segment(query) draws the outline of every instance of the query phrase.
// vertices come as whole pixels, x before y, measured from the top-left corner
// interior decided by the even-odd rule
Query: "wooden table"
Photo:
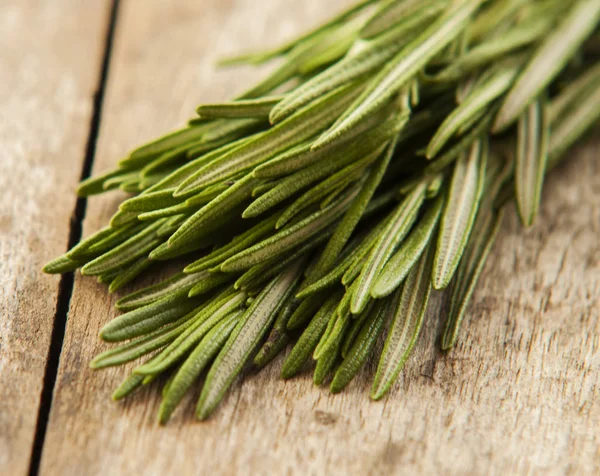
[[[119,405],[110,401],[111,390],[126,374],[124,367],[93,373],[87,362],[105,347],[97,337],[99,328],[114,315],[114,298],[92,279],[44,276],[39,272],[43,263],[61,253],[83,233],[85,237],[106,223],[119,201],[119,193],[77,202],[73,191],[79,178],[108,169],[130,148],[185,121],[199,102],[225,100],[243,89],[244,83],[262,74],[250,68],[216,72],[212,65],[219,56],[246,48],[272,45],[337,11],[349,1],[229,0],[46,0],[3,0],[0,4],[0,370],[0,471],[2,475],[47,474],[261,474],[498,473],[578,474],[600,472],[600,343],[600,137],[597,133],[573,152],[571,160],[551,175],[544,192],[544,204],[536,227],[523,231],[511,209],[483,275],[458,347],[446,356],[437,351],[442,303],[437,297],[413,357],[388,398],[375,404],[367,399],[370,367],[338,397],[313,386],[307,375],[285,383],[277,378],[281,359],[262,372],[237,383],[213,419],[201,424],[192,418],[197,391],[192,393],[165,429],[154,421],[160,394],[155,386]]]

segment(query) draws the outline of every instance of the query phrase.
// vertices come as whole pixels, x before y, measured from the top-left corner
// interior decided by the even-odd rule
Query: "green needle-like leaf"
[[[579,0],[574,2],[568,14],[539,47],[534,55],[518,78],[515,84],[505,99],[494,123],[494,131],[498,132],[504,130],[514,122],[527,106],[561,71],[575,52],[596,27],[600,21],[600,2],[596,0]]]
[[[332,123],[339,114],[359,92],[358,85],[352,84],[331,92],[312,105],[308,106],[283,122],[202,167],[182,183],[176,191],[175,195],[187,196],[196,193],[205,187],[228,178],[241,171],[253,168],[269,159],[285,149],[298,144],[309,138]]]
[[[195,310],[176,321],[166,325],[159,329],[142,336],[118,347],[105,351],[94,358],[90,364],[90,368],[97,369],[124,364],[163,347],[172,342],[194,322],[193,317],[197,314],[197,310]]]
[[[232,118],[263,118],[267,119],[271,110],[276,104],[282,100],[283,96],[272,96],[270,97],[264,97],[256,99],[242,100],[219,104],[202,105],[197,108],[197,112],[200,116],[209,117]]]
[[[333,172],[335,178],[330,178],[331,181],[341,180],[352,171],[353,168],[364,168],[374,161],[382,153],[383,146],[371,152],[356,163],[356,159],[362,155],[361,151],[348,153],[332,158],[325,163],[318,163],[299,171],[284,179],[278,185],[255,200],[244,212],[242,216],[246,218],[254,217],[277,205],[297,192],[324,177],[331,175]]]
[[[150,267],[154,263],[146,257],[142,257],[117,274],[110,284],[109,288],[109,292],[112,293],[124,287],[131,282]]]
[[[221,270],[225,272],[240,272],[266,260],[285,253],[293,247],[298,246],[304,241],[321,232],[335,221],[347,208],[359,190],[354,189],[340,200],[323,210],[319,210],[303,220],[277,233],[271,237],[235,255],[224,262],[221,266]]]
[[[383,330],[385,319],[385,310],[387,303],[382,301],[375,304],[371,310],[367,319],[339,368],[337,369],[330,387],[332,393],[339,393],[355,376],[364,365],[368,359],[372,352],[379,336]]]
[[[187,391],[194,383],[202,372],[214,357],[221,349],[227,340],[240,319],[242,311],[232,313],[210,330],[198,344],[174,376],[165,393],[159,409],[158,417],[160,424],[165,424]]]
[[[286,330],[295,330],[299,329],[312,319],[323,304],[323,302],[328,298],[322,293],[314,294],[302,300],[296,309],[295,309],[287,323]]]
[[[403,86],[433,57],[458,36],[468,23],[469,19],[482,2],[482,0],[466,0],[446,13],[397,54],[379,74],[371,81],[367,87],[349,108],[351,112],[335,129],[331,130],[323,140],[331,140],[344,134],[385,104],[400,91]]]
[[[128,311],[145,306],[169,296],[174,304],[179,299],[184,300],[191,288],[200,281],[208,278],[208,273],[187,274],[179,273],[156,284],[134,292],[123,297],[117,301],[116,306],[120,311]]]
[[[282,378],[288,379],[297,374],[310,359],[319,341],[325,332],[329,322],[334,319],[333,314],[342,293],[335,293],[321,305],[309,324],[296,343],[287,357],[282,367],[281,374]]]
[[[519,61],[514,64],[501,66],[490,78],[470,92],[457,109],[454,110],[445,120],[439,128],[429,143],[426,153],[428,158],[434,158],[443,146],[454,134],[458,132],[461,126],[472,118],[478,116],[480,112],[485,110],[491,102],[508,90],[519,72]]]
[[[292,291],[296,282],[299,278],[302,269],[299,262],[287,270],[266,286],[242,317],[218,355],[208,374],[198,402],[197,413],[198,418],[206,420],[219,403],[227,390],[243,367],[254,350],[273,322],[280,307],[285,299]]]
[[[402,289],[395,292],[391,300],[390,310],[393,314],[393,320],[388,332],[371,391],[371,398],[378,400],[389,391],[409,356],[418,338],[427,306],[431,287],[430,281],[433,247],[429,246],[429,251],[424,254],[410,272]]]
[[[169,247],[176,248],[185,246],[196,241],[203,232],[205,227],[209,226],[212,220],[217,220],[224,214],[234,209],[248,198],[252,189],[256,184],[256,180],[250,175],[247,176],[233,185],[194,214],[185,222],[181,226],[168,240]]]
[[[399,287],[422,254],[430,242],[438,222],[444,202],[444,195],[440,194],[435,201],[426,212],[420,221],[400,247],[383,268],[371,291],[371,295],[375,298],[379,298],[384,297],[390,294]]]
[[[392,0],[383,3],[376,13],[371,16],[362,29],[360,33],[361,38],[366,39],[372,38],[397,25],[402,24],[406,26],[406,30],[410,30],[416,25],[424,24],[443,11],[447,5],[447,0],[406,0],[402,1]]]
[[[422,183],[414,189],[396,209],[392,217],[365,262],[360,275],[357,279],[358,283],[351,302],[351,313],[357,314],[363,311],[370,297],[372,289],[383,267],[389,259],[397,246],[408,232],[415,220],[418,212],[425,198],[427,183]]]
[[[147,164],[150,160],[185,144],[191,143],[201,139],[207,128],[207,124],[199,126],[188,127],[178,130],[149,143],[133,151],[126,160],[121,161],[120,165],[123,167],[139,166]]]
[[[487,158],[487,141],[479,140],[472,147],[469,153],[462,156],[456,163],[448,195],[442,216],[434,262],[432,280],[434,288],[438,290],[447,287],[457,267],[472,228],[483,189]]]
[[[166,347],[152,363],[143,365],[134,369],[134,373],[146,375],[151,375],[160,374],[175,364],[181,359],[186,356],[191,349],[197,345],[212,328],[232,313],[236,312],[244,303],[247,297],[243,292],[232,295],[229,290],[224,293],[225,297],[221,299],[215,299],[213,303],[207,306],[198,313],[194,318],[194,323],[190,326],[173,341],[170,345]]]
[[[136,259],[148,253],[158,245],[163,240],[156,236],[156,231],[165,221],[159,220],[148,226],[142,231],[99,257],[86,264],[81,270],[83,275],[91,276],[95,276],[118,269],[130,263]]]
[[[313,271],[313,276],[319,276],[330,268],[337,259],[340,253],[350,238],[373,196],[383,177],[388,167],[396,146],[396,142],[392,141],[387,147],[385,153],[371,171],[364,185],[335,230],[325,249],[321,255]]]
[[[515,176],[516,196],[518,208],[522,223],[526,226],[532,226],[539,207],[548,153],[548,146],[550,133],[545,100],[541,99],[532,103],[523,114],[519,120],[517,146]]]
[[[429,79],[439,82],[447,82],[456,81],[475,70],[503,58],[508,54],[518,50],[536,41],[548,32],[552,24],[552,19],[548,17],[539,17],[518,25],[496,38],[496,37],[476,46],[447,67]]]
[[[469,251],[469,259],[462,261],[458,272],[459,278],[453,288],[451,309],[447,318],[441,346],[443,350],[448,350],[454,346],[458,337],[458,333],[476,284],[495,240],[503,217],[502,211],[498,213],[488,210],[487,215],[481,219],[486,221],[478,230],[478,235],[471,238],[468,243]]]

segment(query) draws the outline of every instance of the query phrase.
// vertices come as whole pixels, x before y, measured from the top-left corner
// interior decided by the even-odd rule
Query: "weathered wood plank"
[[[52,2],[5,0],[0,3],[0,314],[0,473],[14,475],[26,474],[29,466],[54,318],[56,312],[60,277],[42,277],[40,269],[45,262],[66,251],[70,225],[76,202],[74,191],[82,170],[93,107],[93,95],[98,82],[110,4],[104,1],[56,0]]]
[[[158,388],[154,386],[122,404],[113,404],[108,396],[126,374],[123,368],[92,372],[86,367],[89,360],[106,347],[97,339],[98,330],[115,312],[104,288],[89,279],[77,278],[42,464],[42,474],[262,474],[266,473],[331,474],[400,472],[485,473],[539,472],[543,473],[592,472],[600,466],[600,437],[595,430],[600,420],[599,398],[600,252],[597,237],[600,227],[600,171],[596,157],[600,144],[597,138],[578,150],[572,162],[555,173],[546,188],[544,207],[538,225],[525,233],[511,211],[475,296],[472,314],[458,347],[445,357],[438,352],[440,300],[436,300],[412,360],[388,399],[374,404],[367,398],[370,381],[366,372],[341,395],[331,397],[326,389],[314,388],[308,375],[286,383],[278,379],[280,359],[263,372],[237,384],[213,419],[197,424],[191,415],[199,392],[190,395],[166,428],[159,428],[155,421],[159,398]],[[95,171],[106,169],[128,148],[184,120],[198,102],[228,98],[243,88],[243,81],[254,74],[247,69],[214,73],[211,66],[217,55],[285,37],[288,32],[318,21],[346,2],[262,0],[259,14],[256,2],[130,0],[122,6]],[[115,208],[116,196],[93,199],[85,223],[86,235],[102,226]]]

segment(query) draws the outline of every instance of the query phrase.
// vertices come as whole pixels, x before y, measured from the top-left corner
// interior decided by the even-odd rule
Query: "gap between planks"
[[[49,417],[64,338],[68,313],[74,285],[74,271],[61,275],[56,310],[54,318],[49,350],[45,371],[35,433],[32,448],[29,470],[29,476],[38,476]],[[111,53],[117,24],[120,0],[110,0],[112,4],[104,41],[102,64],[93,101],[93,108],[83,164],[80,176],[80,181],[90,177],[95,156],[97,140],[102,116],[102,108],[110,64]],[[87,198],[78,197],[71,219],[67,250],[71,248],[81,239],[83,220],[85,216],[87,205]]]

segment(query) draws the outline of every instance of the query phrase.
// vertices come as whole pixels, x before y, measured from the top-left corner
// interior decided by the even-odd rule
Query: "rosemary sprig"
[[[248,362],[261,369],[293,342],[280,374],[287,379],[315,363],[314,382],[320,386],[331,376],[331,392],[340,392],[377,352],[376,342],[383,333],[386,337],[370,395],[377,400],[390,390],[417,341],[431,291],[448,288],[451,299],[440,346],[447,351],[458,342],[473,291],[502,222],[503,207],[514,198],[524,226],[531,226],[538,212],[544,177],[600,118],[600,64],[589,42],[600,22],[600,5],[597,0],[518,0],[364,0],[318,28],[276,49],[228,60],[258,64],[280,57],[280,67],[234,101],[199,106],[195,117],[185,127],[133,150],[114,170],[81,183],[78,194],[88,196],[119,188],[134,195],[123,202],[108,225],[44,267],[49,274],[80,269],[116,291],[161,263],[178,258],[182,271],[152,286],[129,293],[116,302],[123,314],[103,326],[101,339],[120,344],[98,355],[90,365],[97,369],[146,358],[112,395],[117,400],[167,374],[159,421],[165,424],[185,394],[209,368],[197,407],[198,418],[208,418]]]

